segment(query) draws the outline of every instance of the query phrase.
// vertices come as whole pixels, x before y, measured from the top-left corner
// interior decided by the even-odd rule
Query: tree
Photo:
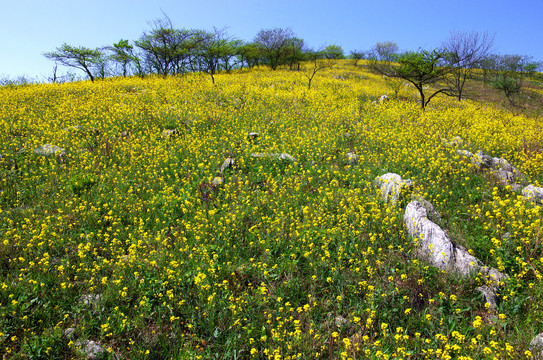
[[[515,106],[515,96],[520,92],[522,85],[520,79],[508,74],[504,72],[495,77],[491,82],[492,86],[498,90],[502,91],[506,97],[509,101],[511,105]]]
[[[337,45],[327,45],[323,51],[323,56],[327,58],[328,59],[343,59],[345,58],[343,49],[341,46]]]
[[[255,37],[254,42],[259,45],[260,51],[263,59],[272,70],[276,70],[278,66],[285,64],[285,57],[288,52],[287,48],[289,44],[295,36],[293,32],[290,28],[274,28],[272,29],[260,30]]]
[[[201,40],[198,43],[196,60],[198,63],[198,68],[202,71],[208,73],[211,77],[213,85],[215,81],[214,75],[219,71],[221,66],[222,66],[229,70],[228,60],[236,55],[232,40],[229,39],[224,30],[213,29],[215,30],[212,32],[204,32],[200,33]]]
[[[443,60],[444,65],[450,68],[449,76],[445,78],[451,89],[450,94],[456,97],[460,102],[464,95],[464,86],[467,79],[472,75],[474,68],[487,58],[493,45],[494,37],[485,32],[481,33],[477,32],[451,32],[449,39],[443,42],[441,51],[444,55]]]
[[[397,44],[393,42],[388,41],[386,42],[379,42],[374,46],[370,52],[371,54],[371,58],[375,60],[380,61],[388,62],[393,61],[399,49]]]
[[[300,64],[305,58],[306,47],[303,39],[298,38],[294,37],[288,41],[285,47],[285,50],[282,62],[281,63],[289,66],[292,71],[296,66],[299,71],[300,69]]]
[[[353,60],[353,65],[356,66],[358,65],[358,61],[364,59],[366,55],[366,54],[364,51],[360,50],[352,50],[350,53],[349,58]]]
[[[253,43],[247,43],[240,45],[238,57],[242,68],[244,66],[243,64],[245,63],[247,67],[253,67],[258,65],[261,60],[261,56],[260,45],[256,43],[252,42]]]
[[[143,51],[144,60],[149,68],[153,69],[158,74],[164,76],[184,72],[189,65],[191,53],[197,46],[203,37],[197,35],[197,31],[174,29],[169,17],[165,16],[165,18],[156,20],[152,23],[153,28],[149,32],[145,32],[134,44]]]
[[[429,97],[425,92],[427,86],[435,84],[442,80],[449,70],[444,67],[440,67],[439,63],[442,58],[442,53],[437,50],[430,51],[420,50],[416,52],[409,51],[393,57],[391,59],[396,61],[397,65],[389,62],[384,62],[373,59],[369,66],[374,70],[384,75],[391,77],[400,78],[409,82],[419,91],[421,108],[424,110],[432,98],[438,94],[449,91],[448,87],[441,88],[434,90]]]
[[[112,53],[111,58],[120,65],[122,69],[122,73],[123,77],[127,77],[128,67],[129,64],[134,61],[133,45],[130,45],[128,40],[121,39],[118,43],[113,44],[113,46],[108,48]]]
[[[50,60],[54,61],[68,67],[72,67],[84,71],[91,81],[94,81],[94,75],[91,70],[96,63],[102,58],[102,52],[97,49],[92,49],[80,46],[80,47],[71,46],[65,43],[53,52],[44,53],[43,55]]]
[[[311,89],[312,81],[316,74],[318,72],[324,69],[332,67],[336,63],[335,59],[331,59],[326,57],[323,51],[307,51],[305,55],[306,61],[303,65],[303,72],[304,76],[308,79],[308,89]]]

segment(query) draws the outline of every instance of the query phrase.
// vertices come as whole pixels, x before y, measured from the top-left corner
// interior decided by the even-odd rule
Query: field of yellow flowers
[[[403,85],[398,98],[381,104],[373,101],[391,90],[382,78],[345,62],[317,74],[309,90],[306,77],[296,71],[257,69],[216,75],[216,86],[202,73],[176,77],[120,78],[89,82],[0,88],[0,352],[7,359],[56,359],[83,358],[86,345],[98,344],[105,358],[140,359],[516,359],[532,357],[529,341],[543,330],[543,238],[540,207],[498,183],[495,178],[462,159],[443,139],[462,138],[461,148],[506,159],[524,174],[524,184],[543,185],[543,128],[540,120],[495,109],[490,105],[437,97],[423,113],[411,88]],[[375,178],[391,171],[414,181],[414,191],[433,203],[440,216],[438,223],[454,242],[468,248],[475,256],[509,276],[498,293],[498,309],[491,309],[476,289],[484,280],[480,275],[464,278],[438,270],[417,258],[414,243],[405,231],[402,206],[383,203],[374,185]],[[346,153],[360,155],[357,162],[350,161]]]

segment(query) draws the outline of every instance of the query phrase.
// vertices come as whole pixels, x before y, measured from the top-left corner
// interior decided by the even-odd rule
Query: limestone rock
[[[453,266],[457,272],[464,276],[468,276],[473,273],[477,273],[484,265],[476,258],[472,255],[465,249],[457,245],[454,250],[454,262]]]
[[[493,163],[493,159],[489,156],[484,154],[480,149],[478,152],[471,157],[471,162],[476,166],[479,168],[483,168],[487,169],[492,168]]]
[[[93,305],[98,302],[100,302],[102,297],[101,294],[85,294],[80,297],[78,301],[79,302],[85,305]]]
[[[485,300],[485,302],[489,304],[489,309],[494,310],[496,310],[498,305],[498,300],[495,291],[495,289],[485,285],[478,287],[475,289],[482,293]]]
[[[235,160],[236,159],[228,157],[230,158],[225,159],[220,168],[220,171],[221,173],[226,170],[232,168],[235,164]]]
[[[50,144],[45,144],[41,146],[34,149],[34,153],[39,155],[48,156],[50,155],[65,156],[65,149],[61,148],[58,146]]]
[[[406,192],[410,192],[412,188],[413,184],[410,179],[403,180],[400,175],[393,173],[388,173],[381,176],[376,179],[376,184],[380,190],[380,194],[382,198],[385,202],[391,202],[396,204]]]
[[[296,161],[294,157],[293,157],[287,153],[252,153],[251,156],[257,158],[270,158],[280,160],[288,160],[294,162]]]
[[[258,136],[259,138],[260,134],[256,132],[250,132],[247,136],[248,139],[251,140],[255,140]]]
[[[444,270],[449,269],[454,261],[454,248],[452,243],[445,232],[439,226],[428,219],[426,210],[420,202],[416,201],[412,201],[407,206],[405,211],[404,220],[409,234],[414,238],[418,239],[419,255],[425,258],[431,265]]]
[[[352,164],[357,164],[360,157],[360,155],[350,152],[346,154],[347,160]]]
[[[537,203],[542,204],[543,204],[543,188],[541,187],[537,187],[533,185],[529,185],[522,190],[522,194],[526,199],[531,200]]]
[[[87,340],[85,341],[77,340],[74,344],[83,354],[87,356],[87,359],[91,360],[95,360],[103,358],[104,354],[107,351],[96,342]]]
[[[218,176],[219,177],[216,177],[212,180],[212,184],[216,186],[217,186],[223,183],[223,178]]]
[[[439,220],[441,217],[440,213],[436,210],[432,203],[431,203],[421,196],[419,195],[413,195],[412,199],[417,201],[426,209],[428,218],[433,221],[434,220]]]
[[[379,98],[378,102],[381,104],[389,100],[388,96],[385,93],[383,96],[382,94]]]
[[[460,155],[469,159],[473,157],[474,155],[470,151],[466,150],[461,150],[459,149],[455,151]]]
[[[543,358],[543,333],[540,333],[531,340],[530,345],[530,350],[532,351],[533,355]]]
[[[67,328],[64,332],[65,337],[69,339],[70,338],[72,338],[75,332],[75,329],[71,327],[69,328]]]
[[[447,147],[453,147],[458,146],[464,144],[464,140],[460,137],[458,136],[456,136],[451,139],[450,140],[445,138],[442,139],[442,143]]]
[[[174,138],[178,133],[178,130],[174,129],[163,129],[162,133],[162,137],[167,140]]]

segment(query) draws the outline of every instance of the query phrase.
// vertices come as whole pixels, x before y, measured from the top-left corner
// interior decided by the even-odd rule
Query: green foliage
[[[493,78],[491,85],[498,90],[504,93],[504,94],[509,101],[512,106],[515,102],[515,96],[519,94],[522,87],[522,83],[521,80],[514,76],[506,73],[502,73]]]

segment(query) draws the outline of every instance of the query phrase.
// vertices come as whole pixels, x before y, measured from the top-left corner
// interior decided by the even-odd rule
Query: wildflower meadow
[[[91,344],[98,346],[96,358],[131,359],[507,359],[537,358],[529,345],[532,338],[543,331],[543,259],[542,204],[529,200],[459,154],[460,149],[506,159],[522,174],[520,185],[543,186],[543,132],[541,118],[511,112],[486,103],[436,96],[423,111],[416,101],[417,90],[403,83],[393,96],[385,78],[345,60],[317,73],[310,86],[302,71],[260,68],[215,74],[214,82],[204,74],[115,78],[59,84],[0,87],[0,352],[4,359],[57,359],[92,358],[84,349]],[[417,255],[416,242],[405,230],[404,212],[407,199],[392,204],[382,200],[374,179],[391,171],[413,181],[412,196],[420,196],[432,203],[438,215],[433,221],[446,231],[451,241],[507,276],[496,293],[497,306],[493,308],[476,288],[486,283],[480,272],[466,277],[434,267]],[[382,94],[389,94],[389,101],[377,101]]]

